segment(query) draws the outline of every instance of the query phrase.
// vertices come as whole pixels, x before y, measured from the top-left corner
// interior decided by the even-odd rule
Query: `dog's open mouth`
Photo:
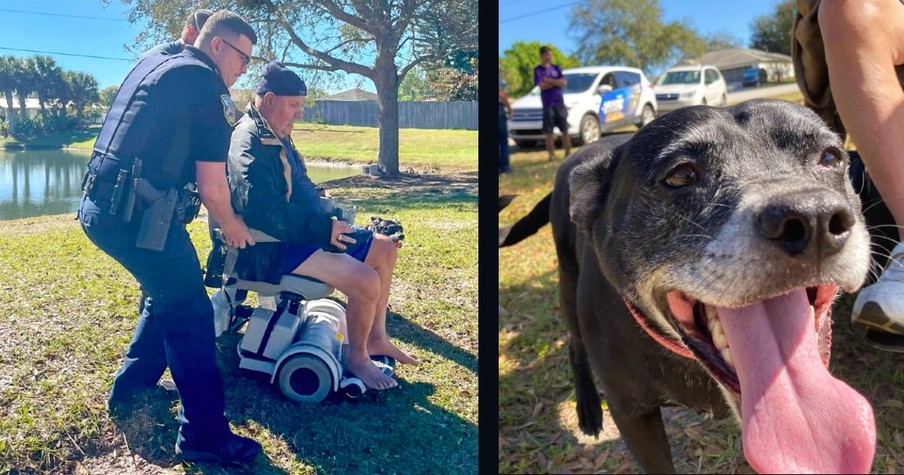
[[[722,322],[719,317],[718,307],[695,299],[683,293],[675,291],[668,294],[669,307],[677,328],[685,343],[692,351],[700,362],[706,366],[721,382],[738,397],[741,391],[731,348],[726,337]],[[822,362],[828,367],[831,344],[831,333],[830,310],[838,287],[834,285],[820,285],[804,289],[808,298],[810,318],[814,321],[814,335]]]
[[[708,304],[682,292],[672,291],[667,294],[669,313],[685,344],[718,381],[740,399],[744,452],[752,467],[760,473],[823,472],[843,473],[869,470],[875,446],[875,429],[869,402],[852,388],[832,376],[827,369],[831,342],[830,308],[838,288],[835,284],[800,288],[741,307],[725,307]]]

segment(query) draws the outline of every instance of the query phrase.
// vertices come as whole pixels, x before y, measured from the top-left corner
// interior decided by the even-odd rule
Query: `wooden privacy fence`
[[[407,102],[399,102],[399,128],[442,129],[455,129],[478,130],[478,106],[476,101],[460,102]],[[378,127],[378,108],[376,102],[364,101],[342,101],[320,100],[304,110],[304,120],[336,125],[346,125],[372,127]]]

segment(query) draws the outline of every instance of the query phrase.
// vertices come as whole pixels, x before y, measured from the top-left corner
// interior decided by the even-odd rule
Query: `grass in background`
[[[35,138],[23,141],[20,141],[10,136],[5,138],[0,138],[0,149],[57,149],[67,147],[90,150],[92,147],[96,138],[100,131],[100,125],[92,125],[83,130],[58,132]]]
[[[477,130],[448,130],[401,128],[399,132],[399,162],[401,171],[412,169],[434,173],[440,170],[444,172],[461,172],[477,170]],[[295,122],[292,137],[297,148],[307,160],[321,160],[340,163],[357,164],[377,164],[379,148],[379,129],[374,127],[358,127]],[[90,151],[100,130],[100,125],[95,125],[84,131],[60,133],[21,142],[12,138],[0,139],[0,149],[9,143],[12,148],[66,148]]]
[[[220,364],[227,390],[227,415],[235,431],[263,442],[265,455],[249,468],[228,473],[282,474],[287,473],[473,473],[477,471],[477,184],[473,167],[471,173],[416,176],[393,182],[360,175],[326,184],[334,196],[358,207],[359,223],[374,214],[401,220],[407,236],[396,267],[390,299],[389,334],[401,347],[413,352],[424,361],[419,367],[401,366],[396,370],[402,388],[381,393],[370,392],[357,401],[331,400],[319,405],[297,405],[286,400],[264,375],[240,370],[235,350],[239,335],[228,334],[218,339]],[[218,467],[178,465],[174,460],[176,401],[149,395],[145,407],[126,423],[113,424],[103,407],[115,372],[135,327],[138,289],[133,277],[90,243],[70,214],[0,222],[0,309],[0,429],[0,473],[207,473],[226,473]],[[203,263],[210,248],[206,222],[195,222],[188,226]],[[432,147],[453,150],[458,139],[445,143],[440,132]]]
[[[578,430],[573,382],[568,357],[568,332],[559,318],[557,260],[550,227],[546,226],[537,234],[514,246],[499,250],[499,472],[507,473],[639,473],[640,469],[622,441],[603,400],[604,428],[598,439],[586,436]],[[866,396],[874,407],[879,440],[872,473],[901,473],[904,469],[904,370],[900,355],[875,350],[864,343],[861,330],[852,328],[850,321],[851,296],[844,296],[835,306],[831,372]],[[665,408],[663,412],[676,469],[680,473],[753,473],[743,456],[738,425],[732,419],[714,420],[694,411],[681,408]],[[511,224],[527,214],[552,188],[555,173],[562,160],[549,162],[544,149],[515,150],[512,156],[513,173],[499,177],[499,194],[518,194],[510,206],[499,214],[500,226]]]
[[[455,171],[477,170],[477,131],[459,130],[444,130],[401,128],[399,132],[399,158],[400,168],[403,172],[409,167],[419,169],[440,167],[444,170]],[[310,123],[295,123],[292,136],[297,148],[308,159],[321,159],[327,157],[331,160],[346,161],[357,163],[377,163],[379,148],[379,128],[329,125]]]

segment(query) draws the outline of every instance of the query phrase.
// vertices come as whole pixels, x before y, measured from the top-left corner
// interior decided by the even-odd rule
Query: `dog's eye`
[[[828,148],[822,152],[819,158],[818,164],[825,167],[834,167],[838,166],[843,163],[842,156],[840,151],[834,148]]]
[[[670,171],[664,182],[671,187],[681,187],[689,185],[697,181],[699,175],[696,169],[689,164],[681,164]]]

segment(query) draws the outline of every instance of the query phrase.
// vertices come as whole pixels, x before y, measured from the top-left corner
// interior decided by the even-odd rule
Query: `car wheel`
[[[643,127],[655,119],[655,112],[650,104],[646,104],[643,109],[641,115],[641,119],[639,127]]]
[[[704,97],[701,102],[702,107],[703,106],[707,106],[708,105],[706,100]]]
[[[724,92],[721,97],[721,106],[726,106],[727,104],[727,96]]]
[[[530,140],[514,140],[515,143],[517,147],[521,149],[532,148],[536,146],[536,141]]]
[[[599,120],[591,114],[583,116],[580,123],[579,134],[574,144],[578,146],[585,144],[594,142],[598,140],[600,136],[600,127]]]

